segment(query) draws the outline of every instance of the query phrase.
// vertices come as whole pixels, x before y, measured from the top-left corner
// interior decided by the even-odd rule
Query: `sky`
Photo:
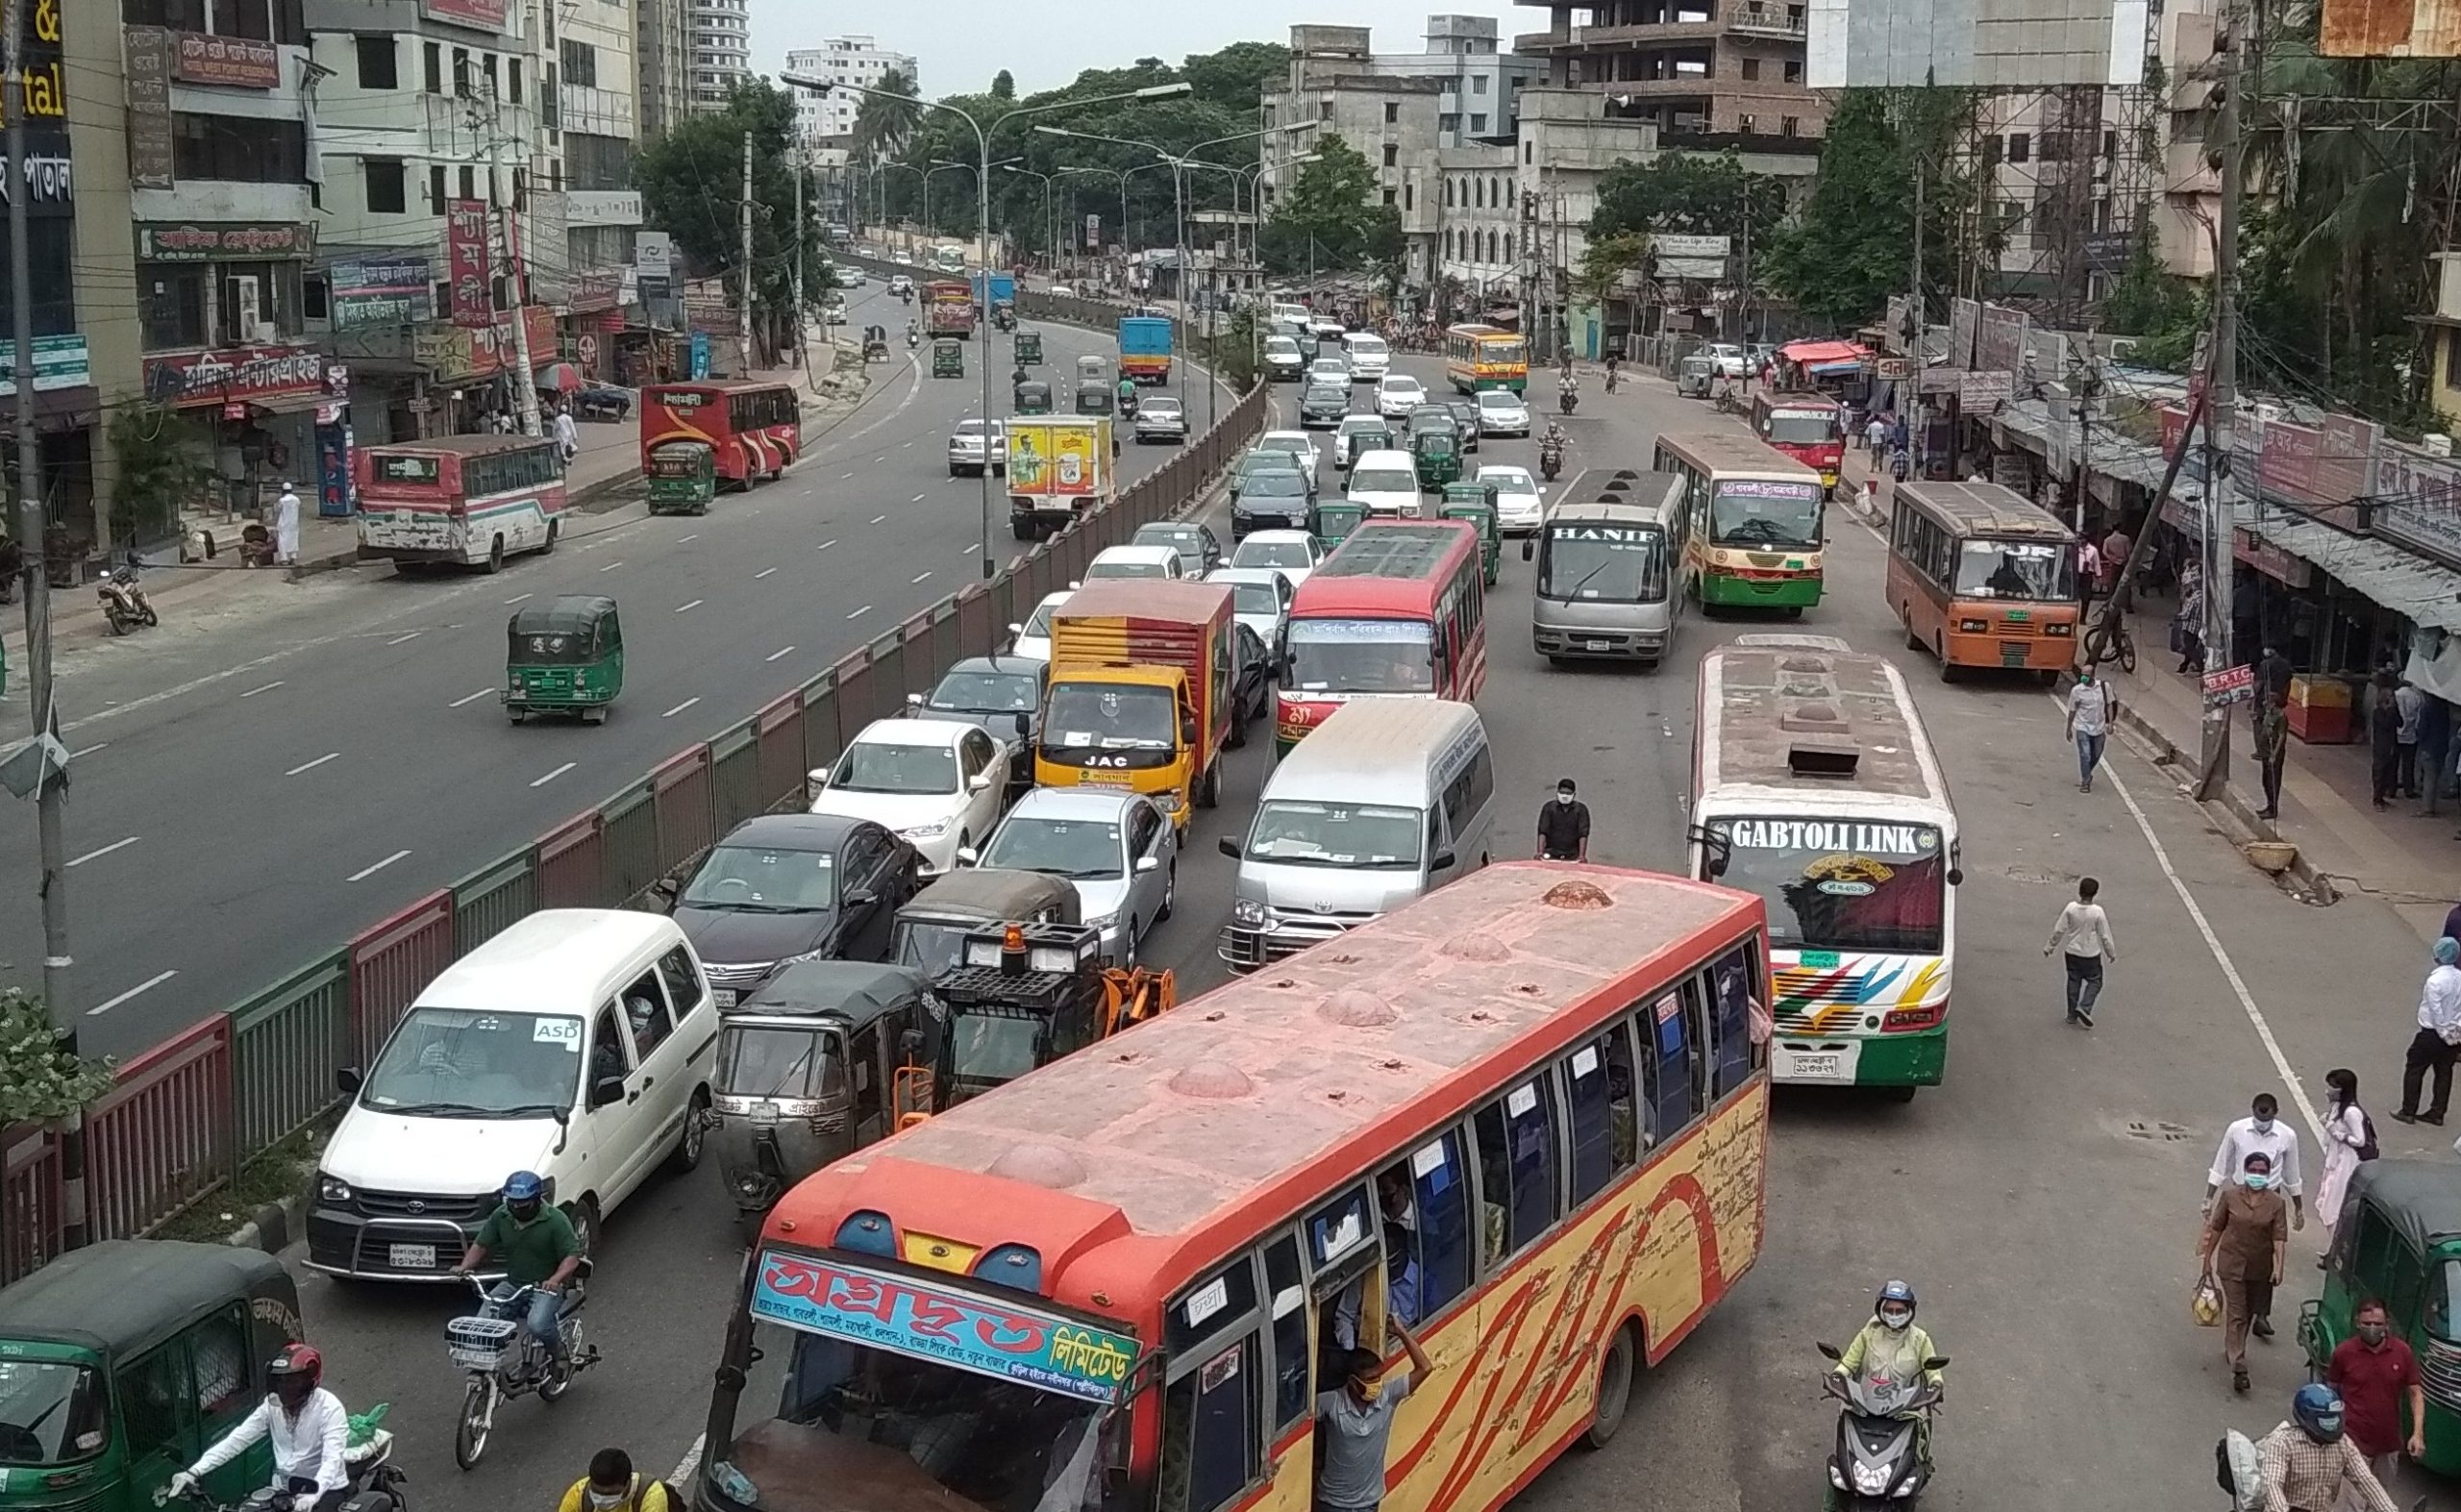
[[[999,68],[1010,69],[1022,94],[1064,85],[1086,67],[1121,67],[1140,57],[1158,57],[1172,62],[1241,40],[1287,41],[1293,24],[1364,25],[1373,28],[1372,45],[1380,52],[1420,51],[1428,14],[1493,14],[1505,47],[1514,33],[1546,30],[1548,10],[1498,0],[1252,0],[1208,4],[1179,0],[1072,0],[1057,6],[1022,0],[927,0],[921,4],[865,6],[859,19],[852,8],[803,0],[750,0],[754,67],[772,75],[782,69],[785,51],[835,36],[870,34],[885,48],[916,56],[925,95],[983,91]]]

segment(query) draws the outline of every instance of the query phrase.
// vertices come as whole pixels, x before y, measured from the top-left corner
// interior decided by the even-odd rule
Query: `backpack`
[[[2376,1132],[2371,1116],[2362,1109],[2361,1114],[2364,1132],[2364,1138],[2357,1150],[2357,1157],[2362,1163],[2375,1160],[2380,1157]]]
[[[2230,1429],[2216,1443],[2215,1452],[2218,1485],[2232,1498],[2231,1505],[2235,1512],[2250,1512],[2262,1503],[2263,1493],[2261,1459],[2255,1444],[2240,1431]]]

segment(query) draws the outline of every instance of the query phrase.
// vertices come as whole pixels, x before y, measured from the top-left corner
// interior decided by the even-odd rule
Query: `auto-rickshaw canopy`
[[[963,936],[983,923],[1047,920],[1076,924],[1081,918],[1080,894],[1066,878],[1002,868],[966,868],[944,874],[922,887],[898,910],[894,937],[899,964],[935,973],[956,962]]]
[[[622,646],[616,602],[609,597],[590,595],[562,595],[542,607],[526,607],[515,611],[509,620],[510,660],[512,664],[562,665],[598,659]]]
[[[1037,331],[1020,330],[1014,335],[1014,360],[1020,365],[1028,366],[1038,365],[1043,361],[1042,336]]]
[[[2352,1213],[2362,1202],[2382,1214],[2391,1229],[2423,1257],[2440,1243],[2461,1240],[2461,1167],[2437,1161],[2380,1159],[2363,1162],[2349,1177],[2343,1213]]]
[[[853,1029],[867,1025],[902,1004],[919,1003],[926,985],[924,976],[908,968],[877,962],[823,959],[798,963],[782,970],[722,1015],[722,1023],[739,1018],[811,1017]]]
[[[1013,399],[1015,412],[1022,414],[1048,414],[1052,408],[1052,393],[1050,384],[1040,381],[1028,381],[1014,384]]]
[[[112,1362],[138,1354],[218,1311],[244,1301],[254,1321],[252,1332],[269,1356],[273,1335],[292,1340],[304,1336],[295,1283],[278,1260],[259,1250],[168,1240],[112,1240],[70,1251],[0,1292],[0,1341],[43,1341],[89,1351]]]

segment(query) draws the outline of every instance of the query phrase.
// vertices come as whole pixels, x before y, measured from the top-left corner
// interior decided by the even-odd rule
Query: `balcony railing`
[[[1807,24],[1803,14],[1767,6],[1747,4],[1736,7],[1726,15],[1727,29],[1732,32],[1791,37],[1801,37],[1806,36]]]

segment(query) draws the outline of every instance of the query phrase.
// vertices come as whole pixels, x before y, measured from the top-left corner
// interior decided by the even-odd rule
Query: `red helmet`
[[[303,1343],[294,1343],[286,1346],[267,1365],[268,1383],[278,1388],[289,1380],[304,1377],[308,1391],[315,1390],[321,1382],[322,1362],[319,1351]]]

